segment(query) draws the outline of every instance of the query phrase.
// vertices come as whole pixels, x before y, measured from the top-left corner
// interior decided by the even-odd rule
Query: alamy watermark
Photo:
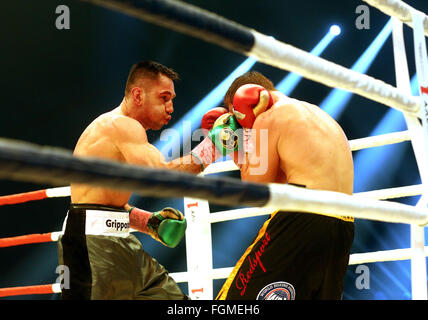
[[[358,265],[356,268],[355,273],[360,275],[356,278],[355,283],[356,288],[360,290],[366,289],[370,289],[370,269],[365,265]]]
[[[55,283],[60,284],[60,288],[63,289],[70,289],[70,272],[69,268],[65,265],[60,265],[56,267],[55,273],[59,274],[59,275],[56,280]]]
[[[66,30],[70,29],[70,10],[68,6],[64,5],[60,5],[56,7],[55,12],[56,16],[55,23],[55,27],[59,30]]]
[[[370,10],[368,6],[366,5],[360,5],[356,7],[355,13],[358,14],[357,19],[356,17],[355,24],[356,28],[360,30],[365,29],[370,29]]]
[[[55,22],[55,27],[59,30],[66,30],[70,29],[70,8],[66,5],[58,5],[55,10],[56,17]],[[370,29],[370,8],[366,5],[357,5],[355,12],[358,15],[355,21],[356,28],[360,30],[365,29]]]

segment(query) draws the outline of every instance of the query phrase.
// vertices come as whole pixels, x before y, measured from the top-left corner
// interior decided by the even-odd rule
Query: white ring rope
[[[422,184],[418,184],[420,185],[416,185],[401,187],[390,188],[370,191],[356,193],[356,195],[363,197],[380,200],[407,197],[421,195],[424,189]]]
[[[374,7],[378,9],[384,13],[389,16],[395,17],[405,23],[409,26],[413,28],[412,17],[412,11],[418,11],[402,1],[396,0],[362,0],[365,2]],[[428,16],[424,15],[424,27],[425,35],[428,36]]]
[[[412,249],[407,248],[405,249],[399,249],[380,251],[364,253],[356,253],[350,255],[349,265],[354,265],[359,264],[379,262],[393,261],[402,260],[410,260],[412,257]],[[425,246],[425,256],[428,256],[428,246]]]
[[[349,140],[350,147],[352,151],[355,151],[374,147],[378,147],[391,144],[394,144],[411,140],[410,134],[408,130],[404,130],[406,131],[397,132],[362,138],[357,139]],[[203,175],[238,170],[238,168],[235,163],[231,159],[226,161],[218,162],[214,163],[209,166],[204,170]]]
[[[421,195],[423,191],[423,187],[421,183],[420,185],[416,185],[403,187],[392,188],[356,193],[353,195],[355,196],[367,199],[373,199],[380,200],[405,197]],[[215,223],[220,222],[245,218],[258,216],[265,215],[272,213],[272,209],[268,208],[243,208],[239,209],[220,211],[211,214],[209,219],[211,223]]]
[[[63,197],[70,196],[71,193],[70,188],[68,185],[67,187],[63,187],[53,188],[46,189],[46,193],[47,197],[51,198],[54,197]]]
[[[355,151],[368,148],[381,146],[398,143],[412,140],[411,139],[408,129],[407,131],[396,132],[369,137],[350,140],[349,143],[352,151]]]
[[[410,260],[412,257],[412,249],[407,248],[405,249],[398,249],[379,251],[363,253],[355,253],[350,255],[349,265],[356,265],[369,263],[384,262],[404,260]],[[233,270],[233,267],[226,267],[224,268],[217,268],[211,270],[211,277],[214,281],[214,279],[224,279],[228,277]],[[192,275],[188,272],[178,272],[170,274],[173,279],[178,283],[187,282]],[[428,256],[428,246],[425,246],[425,256]]]
[[[419,116],[420,104],[420,100],[414,96],[408,95],[400,91],[396,88],[382,81],[361,73],[356,72],[319,57],[314,56],[309,53],[302,50],[281,42],[273,38],[254,31],[253,33],[256,41],[253,49],[249,55],[255,57],[260,61],[275,67],[297,73],[308,79],[321,83],[334,88],[340,88],[357,94],[366,98],[383,104],[409,114]]]

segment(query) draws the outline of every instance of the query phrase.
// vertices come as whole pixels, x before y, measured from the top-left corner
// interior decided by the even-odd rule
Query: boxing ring
[[[39,146],[24,142],[0,139],[0,178],[62,186],[72,183],[82,183],[122,189],[152,197],[183,197],[186,218],[188,223],[186,239],[187,271],[170,274],[178,282],[187,282],[191,299],[213,300],[213,279],[226,279],[233,267],[213,269],[212,252],[211,224],[269,214],[276,209],[287,211],[299,211],[324,215],[344,215],[362,219],[409,224],[411,228],[410,248],[354,254],[350,255],[349,265],[377,262],[403,260],[411,260],[412,300],[427,300],[427,278],[426,257],[428,253],[424,237],[424,226],[428,225],[428,160],[428,64],[424,37],[428,34],[428,16],[397,0],[363,0],[393,18],[393,43],[397,88],[366,75],[360,74],[286,44],[208,12],[180,2],[170,1],[138,1],[138,8],[125,1],[86,0],[86,1],[125,13],[202,39],[255,58],[259,61],[282,69],[300,74],[306,78],[329,86],[347,90],[402,112],[409,130],[348,141],[353,151],[409,141],[412,145],[422,184],[357,193],[351,196],[335,192],[303,189],[289,185],[275,184],[257,184],[211,175],[220,172],[238,170],[232,161],[217,162],[211,165],[199,176],[176,172],[133,166],[104,160],[73,157],[71,151]],[[403,39],[403,22],[414,29],[415,57],[421,96],[412,96]],[[21,203],[56,197],[69,197],[70,187],[52,187],[54,188],[0,197],[0,205]],[[33,234],[0,239],[0,248],[27,244],[57,241],[62,230],[44,234]],[[0,297],[29,294],[45,294],[61,292],[61,283],[0,289]],[[209,203],[224,205],[236,204],[247,208],[210,213]],[[390,199],[421,195],[419,202],[414,206],[388,201]]]

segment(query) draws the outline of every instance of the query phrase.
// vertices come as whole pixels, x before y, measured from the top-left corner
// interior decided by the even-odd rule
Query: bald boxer
[[[143,232],[169,247],[176,247],[185,234],[186,222],[181,212],[173,208],[165,208],[156,212],[149,212],[127,204],[132,193],[89,185],[71,184],[71,203],[64,226],[64,234],[58,243],[59,263],[68,266],[70,271],[70,288],[62,290],[62,299],[170,299],[179,300],[188,298],[179,288],[162,265],[144,251],[138,239],[129,233],[129,227]],[[144,61],[134,65],[130,71],[126,85],[124,98],[119,106],[93,120],[81,135],[74,150],[74,156],[100,158],[136,165],[197,173],[204,169],[199,159],[204,158],[207,165],[221,155],[208,137],[189,154],[167,163],[161,152],[148,142],[146,130],[159,130],[171,120],[175,95],[174,81],[178,79],[178,73],[154,61]],[[202,128],[209,134],[217,118],[229,111],[223,108],[217,108],[207,112],[202,119]],[[210,134],[211,139],[216,135]]]
[[[249,72],[234,80],[224,98],[224,103],[243,129],[242,147],[230,154],[240,169],[242,180],[263,183],[277,183],[290,184],[303,188],[334,191],[349,194],[353,194],[353,160],[348,140],[338,123],[316,105],[290,98],[275,90],[271,81],[258,72]],[[341,299],[344,279],[354,235],[353,218],[339,216],[331,217],[305,213],[275,211],[270,216],[256,236],[254,241],[239,260],[216,298],[221,300],[254,299]]]

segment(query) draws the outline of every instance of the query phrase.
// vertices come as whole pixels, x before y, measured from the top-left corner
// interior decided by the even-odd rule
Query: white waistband
[[[124,238],[129,236],[130,227],[129,224],[129,213],[121,211],[110,211],[98,210],[86,209],[85,230],[85,235],[102,235],[107,236],[122,237]],[[63,229],[66,224],[65,220]],[[67,214],[66,221],[68,217]]]

